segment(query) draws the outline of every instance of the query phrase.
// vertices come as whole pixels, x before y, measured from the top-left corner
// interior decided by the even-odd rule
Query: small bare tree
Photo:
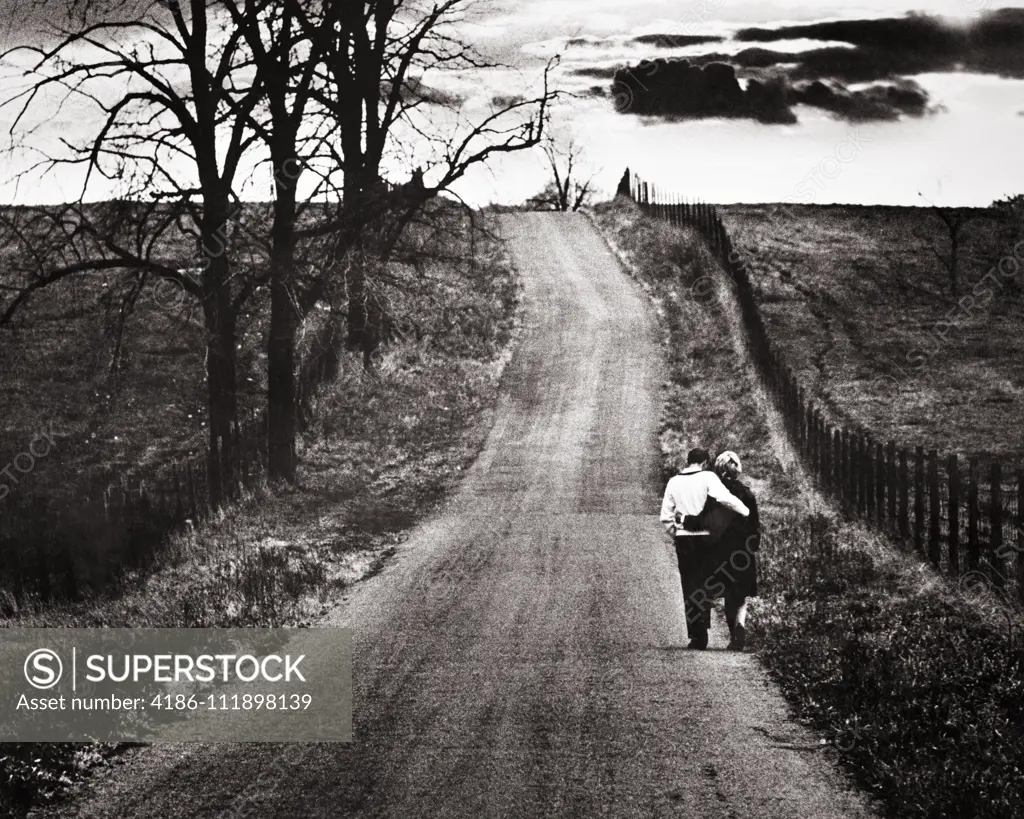
[[[593,181],[592,176],[584,176],[581,167],[584,154],[582,147],[574,136],[567,136],[549,132],[542,142],[542,149],[552,176],[551,180],[541,193],[531,199],[530,203],[535,207],[563,212],[575,212],[588,203],[592,193]]]
[[[947,229],[949,236],[949,250],[948,255],[944,255],[934,248],[932,250],[938,260],[948,271],[951,294],[956,298],[959,294],[960,270],[962,235],[963,230],[968,223],[984,217],[986,212],[966,208],[944,209],[931,203],[931,210],[937,214]]]

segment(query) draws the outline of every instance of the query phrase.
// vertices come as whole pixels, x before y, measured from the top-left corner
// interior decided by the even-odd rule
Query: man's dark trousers
[[[690,640],[706,643],[710,626],[712,602],[706,587],[709,575],[707,564],[711,548],[710,537],[706,535],[676,536],[674,540],[681,579],[688,636]]]

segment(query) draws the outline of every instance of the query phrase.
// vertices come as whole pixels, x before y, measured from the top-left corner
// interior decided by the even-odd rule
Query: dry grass
[[[727,441],[741,456],[758,498],[765,534],[759,559],[761,597],[751,602],[750,634],[760,658],[789,700],[797,717],[819,731],[823,750],[830,749],[863,789],[879,799],[888,815],[915,819],[1016,818],[1024,805],[1024,729],[1019,710],[1024,691],[1024,653],[1013,640],[1024,619],[998,607],[998,601],[967,597],[923,563],[857,522],[846,519],[812,487],[784,451],[765,406],[757,401],[758,381],[750,358],[734,348],[736,313],[720,301],[698,302],[689,296],[691,283],[713,268],[694,234],[645,220],[632,205],[619,201],[597,209],[596,221],[658,305],[665,325],[673,375],[665,391],[665,420],[662,443],[666,472],[672,471],[687,448],[695,442],[720,451]],[[679,258],[694,258],[693,266],[676,264]],[[728,432],[721,431],[719,419],[727,419]]]
[[[1024,303],[1024,263],[1015,278],[1001,278],[993,297],[976,297],[967,314],[951,294],[948,273],[934,254],[948,254],[949,233],[936,213],[919,207],[767,206],[720,206],[725,224],[749,267],[769,331],[798,373],[807,391],[822,401],[835,419],[868,427],[882,440],[973,455],[987,453],[1024,457],[1020,431],[1024,381],[1024,336],[1019,332]],[[961,252],[961,299],[968,294],[1003,256],[1012,259],[1013,247],[992,219],[982,218],[965,225]],[[946,327],[952,313],[960,324]]]
[[[652,299],[666,333],[664,349],[670,365],[670,380],[665,386],[665,398],[660,437],[667,478],[684,464],[687,450],[698,445],[714,451],[732,450],[751,453],[750,470],[756,474],[779,474],[775,458],[763,458],[754,443],[767,435],[765,426],[759,422],[754,400],[742,381],[742,362],[737,360],[718,312],[692,300],[690,290],[715,263],[695,232],[671,227],[660,221],[641,219],[635,211],[615,206],[601,206],[595,211],[598,225]],[[715,379],[707,379],[707,372],[715,372]]]

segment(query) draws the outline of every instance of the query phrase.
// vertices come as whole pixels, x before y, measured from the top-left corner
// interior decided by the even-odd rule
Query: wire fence
[[[0,503],[0,614],[11,614],[28,601],[76,600],[117,586],[127,575],[150,568],[170,534],[190,524],[197,525],[209,516],[215,505],[210,489],[210,456],[205,453],[174,461],[142,479],[111,474],[104,481],[69,496],[36,495],[23,498],[15,492]],[[263,482],[267,464],[265,415],[253,413],[233,426],[234,469],[231,484],[223,488],[228,501]]]
[[[907,543],[939,569],[957,579],[965,587],[980,583],[1024,604],[1024,467],[1001,462],[997,456],[968,458],[923,446],[909,448],[894,441],[880,442],[865,428],[850,429],[827,419],[820,405],[806,394],[795,373],[771,341],[756,299],[747,263],[734,246],[714,205],[687,201],[673,193],[661,190],[627,170],[617,192],[632,199],[647,216],[697,230],[734,284],[753,356],[785,419],[788,433],[819,487],[832,495],[848,510],[894,538]]]

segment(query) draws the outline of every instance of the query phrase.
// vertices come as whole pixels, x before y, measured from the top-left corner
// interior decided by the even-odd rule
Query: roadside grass
[[[1024,337],[1019,330],[1024,302],[1024,264],[1013,257],[1013,244],[999,224],[987,217],[969,221],[962,230],[959,297],[951,295],[948,271],[936,255],[949,258],[949,232],[936,213],[926,208],[832,206],[726,205],[718,208],[738,250],[746,262],[769,333],[798,374],[804,389],[838,421],[871,429],[879,440],[974,455],[997,454],[1008,460],[1024,458],[1020,409],[1024,396]],[[1004,271],[1017,274],[981,281],[1002,258]]]
[[[851,518],[812,488],[803,472],[779,449],[779,429],[763,402],[751,359],[736,350],[729,326],[738,319],[727,298],[694,298],[693,287],[714,265],[694,233],[645,219],[631,203],[618,200],[595,208],[594,220],[653,299],[666,330],[666,351],[673,371],[664,393],[665,416],[661,438],[666,473],[674,472],[688,447],[698,443],[716,451],[736,449],[758,498],[765,532],[759,563],[761,597],[751,601],[750,642],[800,718],[820,734],[822,751],[835,754],[856,782],[897,819],[1019,818],[1024,805],[1024,648],[1017,641],[1024,618],[1004,601],[959,590],[921,561]]]
[[[416,330],[387,344],[371,372],[363,371],[360,354],[344,353],[337,377],[313,396],[311,424],[301,442],[298,485],[260,488],[195,529],[190,526],[170,538],[150,571],[127,576],[119,590],[83,602],[26,606],[15,616],[0,620],[0,627],[173,627],[298,626],[314,624],[349,585],[378,570],[415,524],[433,512],[475,457],[485,441],[500,379],[519,327],[520,288],[509,262],[498,241],[478,239],[477,258],[471,269],[447,262],[427,265],[425,272],[394,271],[395,276],[416,276],[416,297],[410,296],[398,280],[385,294],[398,319],[414,313]],[[121,746],[25,743],[0,747],[0,815],[19,816],[32,806],[60,798],[67,785],[94,767],[107,764]]]

